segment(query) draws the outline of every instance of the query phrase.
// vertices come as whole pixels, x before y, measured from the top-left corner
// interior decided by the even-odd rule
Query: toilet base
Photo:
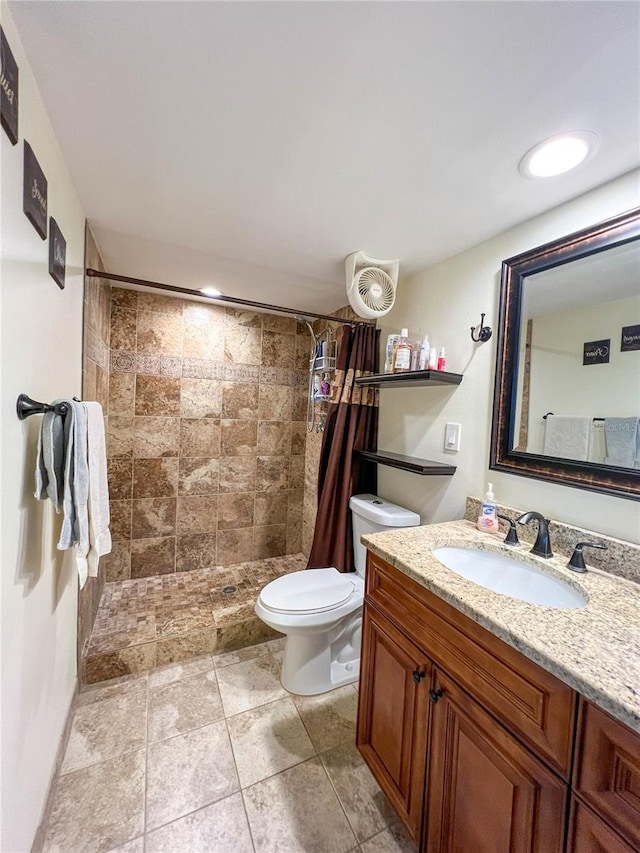
[[[360,673],[361,613],[349,618],[348,624],[330,632],[333,636],[328,644],[326,633],[287,633],[280,683],[289,692],[299,695],[313,695],[320,694],[357,681]]]

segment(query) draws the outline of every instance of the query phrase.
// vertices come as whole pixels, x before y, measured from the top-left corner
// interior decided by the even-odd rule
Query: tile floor
[[[106,584],[89,641],[83,655],[82,683],[97,683],[127,674],[141,673],[159,665],[188,659],[207,653],[251,645],[271,638],[277,634],[254,615],[254,606],[261,589],[273,579],[305,568],[307,561],[302,553],[253,561],[225,567],[221,566]],[[225,592],[230,586],[236,589],[231,595]]]
[[[49,821],[43,832],[45,853],[263,853],[415,853],[415,849],[355,749],[356,687],[350,685],[313,698],[287,694],[278,680],[284,640],[279,639],[232,652],[204,656],[86,689],[77,698],[66,754],[51,793]]]

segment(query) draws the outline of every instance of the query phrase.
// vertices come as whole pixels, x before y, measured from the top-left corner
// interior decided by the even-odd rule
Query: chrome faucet
[[[545,558],[551,558],[553,554],[551,547],[548,524],[551,522],[541,514],[534,511],[529,511],[517,518],[516,522],[524,525],[533,520],[538,521],[538,531],[536,540],[529,553]]]

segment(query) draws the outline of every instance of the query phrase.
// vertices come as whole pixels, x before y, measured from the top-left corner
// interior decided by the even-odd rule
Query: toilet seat
[[[351,575],[340,573],[334,567],[309,570],[295,572],[278,578],[268,584],[260,593],[260,601],[263,607],[270,612],[293,615],[317,614],[334,610],[346,602],[355,593],[356,585],[351,579]]]

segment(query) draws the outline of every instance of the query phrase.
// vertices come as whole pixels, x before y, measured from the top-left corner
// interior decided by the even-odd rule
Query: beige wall
[[[450,461],[459,468],[453,477],[423,477],[379,466],[379,492],[384,497],[419,512],[424,523],[463,518],[466,495],[483,496],[488,481],[492,481],[498,502],[516,507],[541,510],[549,517],[639,543],[640,542],[637,502],[488,470],[495,363],[496,333],[488,344],[472,344],[468,329],[479,322],[481,311],[487,314],[486,322],[497,330],[501,263],[504,259],[637,206],[640,202],[638,188],[639,172],[627,175],[399,283],[397,305],[381,322],[383,344],[388,334],[408,325],[412,336],[419,337],[428,332],[433,343],[447,348],[447,369],[465,375],[461,385],[456,388],[389,389],[381,391],[379,448],[440,461]],[[460,453],[452,454],[443,451],[445,422],[462,423],[462,441]]]
[[[0,314],[2,399],[1,415],[2,641],[2,838],[0,848],[7,853],[29,851],[41,816],[60,738],[76,682],[77,577],[72,553],[55,550],[61,522],[49,503],[35,502],[33,477],[39,415],[20,423],[15,416],[15,400],[20,391],[42,401],[81,393],[84,217],[7,7],[2,3],[2,25],[18,64],[20,77],[20,140],[14,147],[0,129],[2,185]],[[42,241],[22,211],[23,141],[28,139],[48,180],[48,213],[56,219],[66,240],[66,287],[62,292],[48,274],[48,241]]]
[[[304,477],[307,363],[310,337],[305,326],[288,317],[244,311],[144,292],[111,288],[111,369],[109,383],[108,444],[113,550],[106,562],[108,581],[225,565],[301,551]]]

